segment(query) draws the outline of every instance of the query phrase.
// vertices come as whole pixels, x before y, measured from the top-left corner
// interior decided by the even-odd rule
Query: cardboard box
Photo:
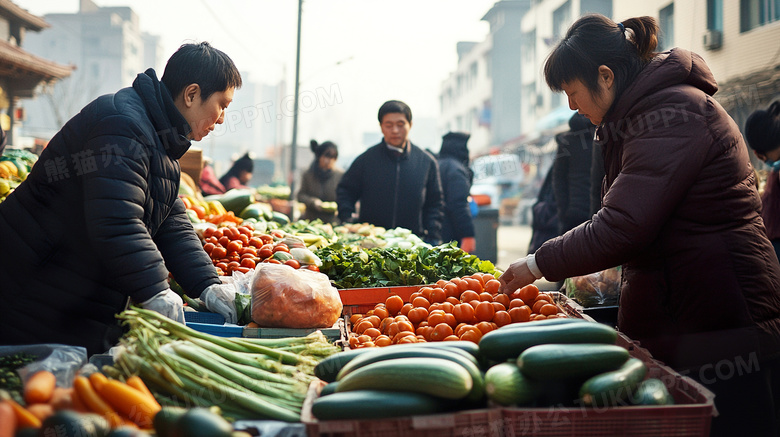
[[[192,178],[197,187],[199,186],[201,174],[203,167],[203,154],[201,149],[193,147],[191,147],[179,160],[182,172],[185,173]]]

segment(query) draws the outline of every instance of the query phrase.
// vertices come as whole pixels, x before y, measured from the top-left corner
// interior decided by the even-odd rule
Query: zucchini
[[[450,403],[425,394],[406,392],[389,392],[373,390],[359,390],[355,391],[337,393],[315,399],[311,408],[312,414],[319,420],[375,419],[438,413],[452,409]]]
[[[511,362],[505,362],[492,367],[485,373],[485,389],[488,399],[502,406],[521,405],[526,405],[532,403],[538,395],[538,389],[537,385],[522,374],[516,364]]]
[[[544,344],[531,347],[524,351],[517,360],[517,365],[526,377],[538,380],[547,380],[588,377],[618,369],[622,365],[629,359],[629,352],[621,346],[600,344]]]
[[[227,211],[231,211],[238,217],[244,209],[255,201],[254,196],[255,190],[251,189],[232,189],[223,194],[205,196],[204,199],[206,202],[215,200],[220,202]]]
[[[290,219],[287,215],[277,211],[273,211],[271,217],[271,221],[277,222],[279,224],[285,226],[283,225],[287,225],[290,223]]]
[[[460,349],[405,347],[401,346],[382,348],[355,358],[345,365],[338,374],[337,381],[341,381],[345,377],[356,370],[376,362],[404,358],[437,358],[449,360],[460,365],[469,372],[473,382],[471,390],[466,399],[470,401],[478,401],[484,398],[485,392],[484,381],[476,360],[473,356]]]
[[[326,385],[321,389],[320,394],[321,397],[329,395],[335,393],[338,383],[339,382],[331,382]]]
[[[417,343],[413,343],[396,345],[392,345],[392,348],[397,348],[402,347],[406,348],[411,347],[436,348],[459,349],[469,353],[471,355],[479,362],[482,358],[479,347],[475,342],[459,340],[457,341],[437,342]]]
[[[619,369],[594,376],[587,380],[582,386],[580,390],[580,397],[584,405],[589,406],[606,406],[625,405],[628,399],[647,374],[647,369],[644,363],[638,358],[629,358]]]
[[[511,359],[515,359],[525,350],[533,346],[550,343],[595,343],[614,344],[617,338],[617,331],[609,326],[597,323],[583,321],[552,324],[542,324],[532,325],[539,322],[525,322],[523,328],[505,329],[505,327],[489,332],[482,337],[479,343],[479,348],[482,355],[490,359],[501,362]],[[567,320],[565,319],[551,319],[555,320]]]
[[[499,329],[503,330],[516,329],[522,329],[530,327],[550,326],[563,325],[575,323],[592,323],[594,322],[589,322],[583,319],[573,318],[557,318],[553,319],[546,319],[537,321],[533,321],[517,323],[513,323],[503,326]]]
[[[344,392],[358,390],[379,390],[421,393],[447,399],[462,399],[469,395],[474,383],[470,373],[460,365],[450,360],[439,358],[399,358],[376,362],[355,370],[339,380],[337,392]]]
[[[654,378],[649,378],[639,384],[631,398],[632,403],[639,405],[674,405],[674,400],[661,380]]]
[[[334,382],[341,368],[357,356],[363,353],[370,352],[374,352],[369,348],[362,348],[360,349],[353,349],[341,352],[328,356],[318,363],[314,368],[314,375],[325,382]]]

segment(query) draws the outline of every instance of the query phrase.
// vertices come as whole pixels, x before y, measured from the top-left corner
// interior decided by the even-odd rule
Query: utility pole
[[[293,119],[293,127],[291,143],[289,184],[291,195],[291,218],[293,218],[295,206],[294,196],[295,190],[295,182],[296,160],[298,117],[299,110],[300,60],[301,34],[302,10],[302,6],[303,0],[298,0],[297,42],[295,72],[294,98]]]

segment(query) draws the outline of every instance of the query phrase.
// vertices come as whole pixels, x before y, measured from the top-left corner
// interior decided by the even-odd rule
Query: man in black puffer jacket
[[[89,354],[102,353],[114,345],[122,332],[115,317],[130,302],[182,321],[182,299],[170,290],[167,279],[170,271],[189,296],[200,297],[212,311],[219,312],[235,323],[234,289],[222,285],[190,222],[178,194],[180,175],[179,158],[189,149],[191,140],[199,141],[223,121],[225,111],[242,79],[230,57],[206,43],[182,45],[168,61],[161,82],[152,68],[138,75],[131,87],[100,97],[85,107],[54,136],[27,178],[0,206],[0,301],[4,310],[0,322],[0,344],[59,343],[86,347]]]

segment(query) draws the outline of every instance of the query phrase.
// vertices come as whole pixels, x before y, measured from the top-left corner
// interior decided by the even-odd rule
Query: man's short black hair
[[[413,122],[412,121],[412,115],[411,110],[409,106],[403,102],[396,100],[391,100],[384,103],[380,108],[378,114],[378,119],[381,125],[384,115],[391,113],[400,113],[404,115],[409,123]]]
[[[206,101],[214,92],[224,91],[230,88],[240,88],[242,84],[241,75],[231,59],[223,52],[213,47],[207,42],[192,44],[184,44],[171,56],[166,65],[161,81],[168,89],[174,99],[179,96],[188,85],[195,83],[200,86],[201,98]]]

